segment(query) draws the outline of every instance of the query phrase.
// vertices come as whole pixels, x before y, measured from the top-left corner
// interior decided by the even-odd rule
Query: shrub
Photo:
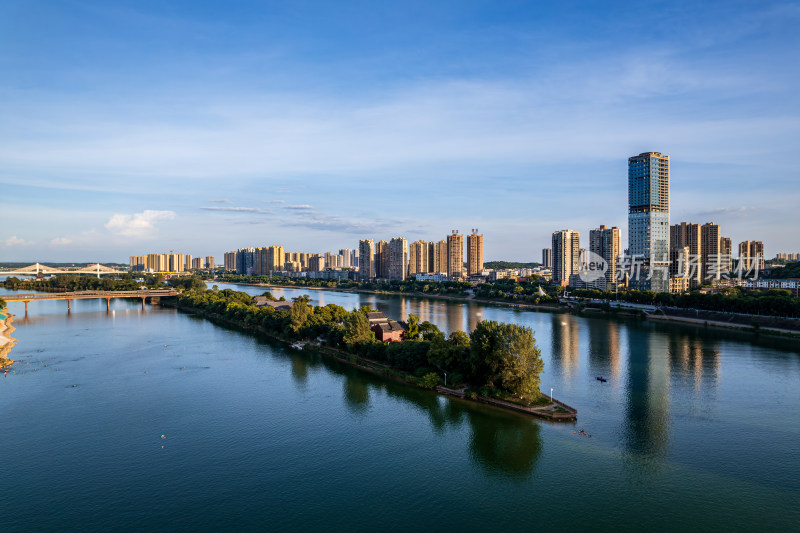
[[[426,374],[421,378],[420,383],[422,387],[429,389],[434,389],[439,383],[439,378],[438,374],[434,372],[431,372]]]

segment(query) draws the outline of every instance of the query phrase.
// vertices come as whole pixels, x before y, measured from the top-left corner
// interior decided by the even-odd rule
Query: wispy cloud
[[[272,204],[284,204],[286,203],[285,200],[275,199],[271,200],[267,200],[263,201],[263,203]]]
[[[232,204],[233,202],[227,199],[216,199],[214,200],[209,200],[209,202],[213,203]]]
[[[73,243],[73,240],[69,238],[65,237],[55,237],[57,238],[53,238],[50,242],[50,245],[55,246],[64,246],[69,245]]]
[[[265,214],[273,214],[273,211],[259,208],[236,206],[202,206],[201,209],[209,211],[226,212],[246,213]]]
[[[8,247],[25,246],[33,244],[31,241],[26,241],[25,239],[19,238],[16,236],[12,236],[5,240],[4,245]]]
[[[160,222],[174,219],[176,215],[173,211],[163,210],[146,210],[140,213],[130,214],[114,214],[105,225],[105,228],[113,233],[125,236],[139,238],[146,238],[153,237],[158,231],[156,224]]]
[[[726,217],[731,215],[736,216],[748,216],[754,212],[759,211],[759,208],[751,206],[732,206],[716,208],[695,213],[696,217],[707,217],[724,216]]]
[[[404,223],[396,220],[373,219],[365,220],[349,219],[336,215],[331,215],[318,211],[310,204],[283,206],[290,218],[281,222],[283,227],[302,227],[311,229],[343,233],[366,235],[385,230],[395,230]]]

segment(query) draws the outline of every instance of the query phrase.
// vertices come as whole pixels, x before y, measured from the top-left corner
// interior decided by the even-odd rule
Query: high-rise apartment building
[[[237,274],[246,275],[252,275],[255,268],[255,262],[256,248],[243,248],[236,251],[236,270]]]
[[[352,249],[340,249],[339,254],[341,257],[341,268],[350,268],[352,265]]]
[[[311,254],[309,257],[309,270],[315,272],[323,271],[326,267],[325,260],[324,256],[320,254]]]
[[[570,276],[578,273],[580,248],[579,239],[579,232],[567,229],[554,232],[552,236],[552,252],[553,256],[552,281],[563,286],[568,284]]]
[[[641,262],[641,270],[632,274],[631,287],[640,290],[651,290],[657,292],[668,292],[670,230],[669,217],[669,156],[656,152],[647,152],[629,158],[628,163],[629,211],[629,244],[628,249],[633,261]]]
[[[374,258],[375,254],[374,247],[374,241],[370,239],[359,240],[359,279],[364,280],[370,280],[376,277],[375,271]]]
[[[192,255],[190,254],[186,254],[185,257],[185,268],[183,268],[187,271],[192,270]]]
[[[483,235],[478,235],[478,229],[473,229],[471,234],[467,236],[467,275],[469,276],[480,275],[483,270]]]
[[[224,266],[226,270],[236,270],[236,252],[234,251],[232,252],[226,252],[224,255]]]
[[[720,237],[720,253],[721,269],[723,274],[733,271],[733,260],[732,239],[728,237]]]
[[[203,260],[201,257],[197,257],[192,259],[192,269],[195,270],[199,270],[203,268]]]
[[[428,260],[429,264],[429,271],[435,273],[445,273],[447,270],[447,240],[442,240],[438,242],[430,242],[428,248],[429,256]]]
[[[457,230],[453,230],[450,235],[447,236],[447,274],[450,279],[458,279],[462,277],[463,271],[463,235],[459,234]]]
[[[702,283],[701,240],[701,225],[692,223],[681,222],[682,223],[670,226],[670,249],[682,249],[687,246],[690,249],[686,257],[681,254],[675,256],[676,259],[686,262],[686,266],[688,270],[684,271],[682,265],[671,265],[671,272],[683,272],[688,279],[689,288],[694,288],[699,287]]]
[[[215,267],[215,257],[213,256],[206,256],[205,259],[205,264],[207,269],[214,269]]]
[[[389,242],[382,240],[375,244],[375,274],[377,278],[384,279],[389,279]]]
[[[721,241],[720,226],[711,222],[701,225],[701,249],[702,283],[709,283],[721,279],[721,275],[723,271],[721,257]]]
[[[547,268],[552,268],[553,264],[552,263],[552,248],[544,248],[542,251],[542,267]]]
[[[762,241],[744,241],[739,244],[738,250],[739,260],[743,262],[740,267],[745,271],[758,269],[759,271],[764,269],[764,245]]]
[[[389,272],[388,279],[393,280],[405,280],[408,267],[408,247],[406,238],[397,237],[390,240],[389,247]]]
[[[589,237],[590,241],[589,250],[594,253],[603,258],[607,265],[607,269],[605,273],[606,287],[608,288],[618,281],[617,278],[618,258],[621,251],[621,233],[618,227],[610,227],[602,225],[598,228],[590,231]]]
[[[408,272],[409,276],[429,272],[429,243],[423,240],[419,240],[409,244],[409,263]]]

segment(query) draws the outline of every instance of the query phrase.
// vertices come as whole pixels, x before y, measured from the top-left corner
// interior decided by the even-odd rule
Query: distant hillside
[[[490,261],[488,262],[484,262],[484,268],[495,270],[507,269],[528,268],[534,268],[541,265],[541,263],[534,262],[526,263],[519,262],[499,261]]]
[[[779,268],[775,268],[771,269],[771,273],[769,278],[783,279],[790,278],[800,278],[800,262],[788,262],[785,267]]]

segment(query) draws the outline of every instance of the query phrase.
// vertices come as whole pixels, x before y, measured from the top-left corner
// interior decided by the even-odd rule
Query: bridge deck
[[[178,292],[175,290],[165,289],[161,290],[114,291],[87,291],[71,292],[49,293],[3,294],[2,299],[8,302],[13,301],[56,300],[89,299],[132,298],[165,297],[177,296]]]

